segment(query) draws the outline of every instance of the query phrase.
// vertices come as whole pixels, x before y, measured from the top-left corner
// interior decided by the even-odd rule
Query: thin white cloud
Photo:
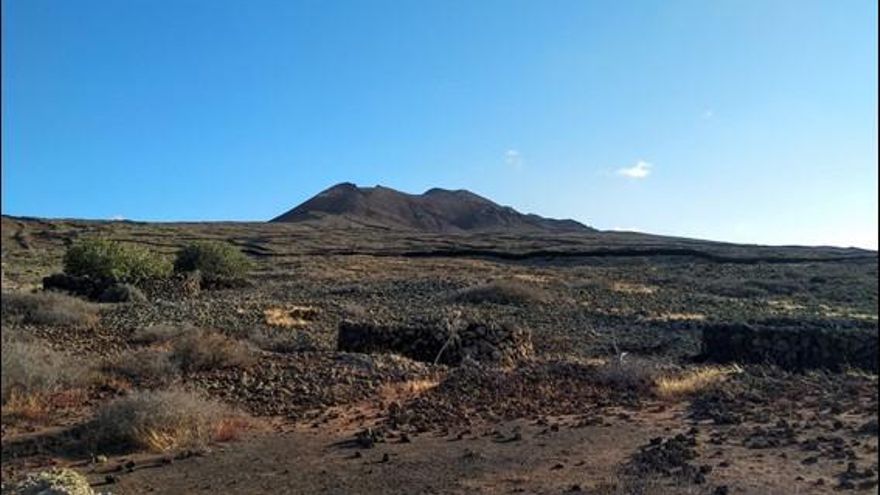
[[[651,173],[653,166],[652,164],[643,160],[639,160],[633,167],[622,168],[617,171],[617,174],[632,179],[644,179]]]
[[[110,220],[115,221],[121,221],[125,220],[125,217],[122,215],[117,214],[117,215],[112,216]]]
[[[519,169],[523,167],[524,161],[522,155],[518,150],[514,149],[509,149],[505,151],[504,156],[505,163],[512,168]]]

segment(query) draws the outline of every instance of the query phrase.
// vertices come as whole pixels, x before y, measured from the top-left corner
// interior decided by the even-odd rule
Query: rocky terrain
[[[355,204],[330,220],[323,200],[267,223],[151,223],[3,218],[4,368],[11,343],[27,342],[84,365],[98,377],[56,390],[28,408],[4,398],[2,464],[4,485],[51,467],[66,467],[84,476],[96,491],[115,493],[689,493],[877,493],[877,252],[850,249],[748,246],[556,226],[494,230],[489,226],[532,221],[505,210],[489,215],[493,220],[477,229],[462,216],[425,213],[414,229],[413,218],[397,216],[393,226],[371,210],[371,195],[392,193],[358,190]],[[142,284],[143,300],[89,303],[80,319],[12,317],[10,297],[42,290],[44,277],[60,272],[66,248],[93,236],[139,245],[169,255],[193,240],[222,240],[245,252],[254,265],[241,284],[190,286],[185,281]],[[95,434],[109,404],[141,392],[182,390],[210,400],[237,415],[197,448],[173,446],[169,438],[154,438],[142,445],[100,443]],[[429,191],[422,198],[456,196],[459,192]],[[212,348],[212,359],[193,358]]]

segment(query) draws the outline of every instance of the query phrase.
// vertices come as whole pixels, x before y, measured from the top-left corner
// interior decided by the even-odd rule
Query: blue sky
[[[275,216],[334,183],[345,181],[421,192],[431,187],[465,188],[523,211],[576,219],[602,229],[618,228],[740,242],[878,246],[877,2],[870,0],[714,0],[710,1],[512,0],[279,1],[259,0],[3,0],[2,212],[15,215],[160,220],[263,220]]]

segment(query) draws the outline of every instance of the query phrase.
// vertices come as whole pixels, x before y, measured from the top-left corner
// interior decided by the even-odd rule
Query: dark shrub
[[[167,277],[171,271],[171,266],[166,258],[140,246],[126,244],[104,239],[88,239],[79,242],[68,248],[63,260],[64,271],[67,275],[87,277],[103,280],[130,283],[136,283],[144,280]]]
[[[131,338],[131,342],[142,344],[161,344],[172,340],[186,333],[199,331],[196,327],[186,325],[164,324],[156,324],[145,327],[139,329],[134,332]]]
[[[173,340],[170,360],[183,371],[197,371],[244,366],[250,365],[255,360],[253,349],[243,342],[231,339],[219,333],[199,329],[186,332]]]
[[[39,292],[34,294],[20,293],[4,293],[2,297],[2,320],[4,324],[62,325],[72,325],[85,326],[95,323],[97,319],[97,307],[85,301],[63,294],[48,292]]]
[[[175,272],[186,272],[199,271],[206,280],[240,279],[244,277],[251,268],[250,260],[240,251],[230,244],[215,242],[198,242],[186,246],[178,252],[174,264]]]
[[[455,293],[452,298],[454,302],[474,304],[489,303],[508,305],[524,305],[544,302],[549,299],[545,289],[511,280],[499,280],[487,284],[466,288]]]
[[[113,284],[106,288],[102,293],[98,299],[102,302],[116,303],[125,302],[141,303],[147,301],[147,299],[143,292],[136,287],[130,284]]]
[[[148,383],[168,383],[177,375],[177,370],[173,364],[167,351],[148,349],[142,349],[136,351],[128,352],[114,358],[104,365],[104,371],[120,376],[139,384]]]

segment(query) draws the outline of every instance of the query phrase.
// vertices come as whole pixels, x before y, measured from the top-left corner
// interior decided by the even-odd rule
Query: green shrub
[[[98,279],[129,283],[136,283],[148,279],[169,277],[172,267],[166,258],[143,247],[104,239],[88,239],[79,242],[68,248],[63,260],[64,273],[73,276],[82,276]]]
[[[182,248],[177,254],[174,264],[175,272],[189,272],[198,270],[206,279],[236,279],[243,278],[251,268],[250,260],[240,251],[230,244],[206,241],[193,243]]]

